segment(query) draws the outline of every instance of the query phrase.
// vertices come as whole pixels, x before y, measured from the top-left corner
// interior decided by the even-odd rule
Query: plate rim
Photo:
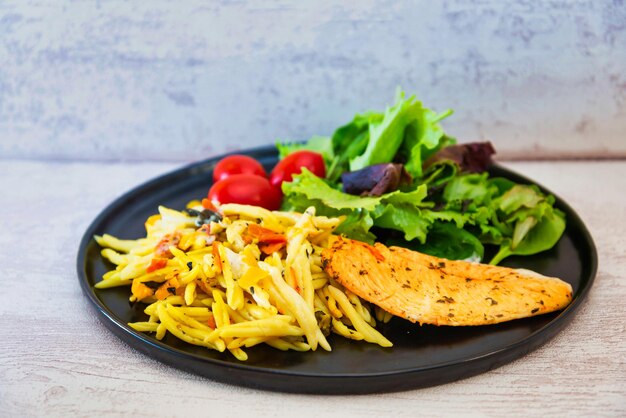
[[[589,249],[589,274],[585,285],[580,288],[571,303],[548,323],[519,340],[495,350],[465,358],[416,367],[377,372],[363,372],[330,374],[268,368],[246,363],[233,363],[185,351],[136,331],[119,319],[97,296],[86,271],[87,249],[99,224],[121,208],[127,200],[138,194],[145,193],[165,180],[180,176],[192,177],[201,173],[206,166],[213,164],[226,156],[234,154],[257,155],[257,158],[270,158],[278,155],[274,144],[257,147],[226,153],[191,163],[159,175],[137,185],[115,198],[92,220],[81,238],[76,259],[77,274],[81,288],[101,322],[120,339],[135,349],[162,363],[219,381],[256,388],[298,393],[336,394],[361,393],[377,393],[430,386],[450,382],[479,374],[508,363],[536,349],[551,339],[568,325],[586,299],[595,281],[599,263],[596,245],[587,227],[578,214],[568,203],[552,191],[525,176],[495,163],[495,170],[516,177],[526,183],[535,184],[543,191],[555,196],[555,205],[565,210],[568,215],[568,223],[575,222]],[[366,380],[427,374],[462,364],[490,363],[489,367],[481,367],[469,373],[462,373],[449,379],[440,379],[434,384],[399,384],[373,385],[372,390],[348,386],[341,391],[310,390],[292,385],[267,385],[219,376],[215,373],[204,373],[185,364],[173,364],[165,359],[167,355],[184,358],[192,362],[201,362],[215,367],[247,373],[306,380],[312,379],[333,380]],[[498,357],[507,354],[503,360]],[[123,336],[130,337],[129,342]]]

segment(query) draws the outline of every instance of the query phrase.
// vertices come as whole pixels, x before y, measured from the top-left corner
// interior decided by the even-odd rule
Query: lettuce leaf
[[[429,109],[422,107],[420,102],[421,111],[415,114],[415,120],[411,123],[406,132],[401,152],[404,156],[406,160],[405,168],[413,177],[418,178],[422,176],[422,172],[423,162],[434,152],[451,143],[456,142],[450,137],[445,137],[443,129],[438,122],[454,113],[450,109],[438,114]],[[441,140],[445,138],[446,144]]]
[[[492,202],[502,214],[502,221],[513,231],[503,237],[498,253],[493,258],[490,263],[495,265],[510,255],[529,255],[544,251],[553,247],[562,235],[565,229],[565,218],[564,213],[554,208],[554,196],[544,196],[536,185],[515,185]]]
[[[349,163],[350,170],[355,171],[374,164],[393,162],[402,147],[402,155],[406,161],[405,166],[408,172],[415,177],[420,177],[422,173],[422,148],[433,149],[437,147],[444,136],[443,130],[438,122],[453,113],[449,110],[438,114],[426,108],[413,95],[406,99],[404,92],[399,91],[394,105],[386,110],[381,121],[369,119],[367,146],[363,152],[356,156],[350,156]]]
[[[466,225],[476,225],[480,231],[479,239],[483,242],[499,245],[499,251],[490,262],[495,265],[510,255],[529,255],[544,251],[554,246],[563,234],[565,227],[565,219],[563,213],[553,207],[555,200],[553,196],[543,194],[537,186],[516,184],[506,179],[497,178],[489,179],[488,173],[456,175],[447,183],[441,195],[444,210],[456,213],[462,213],[466,219]],[[465,227],[457,222],[459,228]]]
[[[420,242],[425,242],[428,232],[428,230],[431,225],[431,221],[422,216],[422,211],[417,207],[410,205],[384,205],[379,212],[374,220],[374,225],[378,227],[399,231],[403,233],[406,241],[418,240]]]
[[[526,228],[522,238],[517,239],[517,245],[514,245],[515,239],[508,238],[504,239],[497,254],[491,259],[490,264],[496,265],[505,258],[511,255],[532,255],[552,248],[558,241],[564,232],[566,224],[564,214],[556,209],[548,211],[549,212],[539,220],[530,217],[520,222],[525,223],[528,219],[532,219],[533,224],[530,228]]]
[[[332,161],[328,168],[326,177],[329,181],[334,183],[338,182],[342,173],[349,171],[349,161],[354,158],[363,153],[369,141],[369,124],[376,123],[383,119],[383,114],[373,112],[369,112],[361,115],[357,114],[351,122],[339,128],[334,132],[331,140],[334,156]]]
[[[387,241],[387,245],[393,245],[404,246],[416,251],[442,258],[459,260],[458,259],[477,261],[483,260],[484,252],[484,247],[480,241],[476,236],[464,229],[458,227],[454,224],[447,222],[434,222],[431,227],[428,234],[428,240],[422,243],[417,241],[412,241],[408,243],[396,239]]]
[[[346,218],[335,232],[342,233],[351,238],[373,243],[375,236],[369,231],[374,226],[381,226],[405,232],[408,240],[416,238],[425,239],[426,231],[420,228],[421,217],[418,207],[426,196],[426,186],[422,185],[411,191],[405,192],[399,190],[376,197],[363,197],[347,194],[333,188],[327,183],[304,168],[302,173],[295,176],[292,182],[282,184],[282,188],[284,195],[282,210],[293,211],[303,211],[312,206],[316,208],[316,214],[330,216],[345,216]]]

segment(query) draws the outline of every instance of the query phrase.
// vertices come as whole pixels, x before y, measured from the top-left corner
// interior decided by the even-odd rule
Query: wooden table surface
[[[355,396],[317,396],[274,393],[223,384],[169,367],[139,353],[110,333],[98,320],[81,291],[75,271],[75,258],[81,236],[94,217],[112,200],[138,183],[178,167],[171,163],[92,163],[0,160],[0,220],[3,232],[0,236],[0,263],[3,290],[0,294],[0,416],[205,416],[222,417],[270,416],[405,417],[424,416],[626,416],[626,161],[517,162],[504,165],[541,183],[570,203],[590,229],[598,248],[600,263],[595,285],[575,318],[560,334],[539,349],[514,362],[484,374],[437,387],[386,394]]]

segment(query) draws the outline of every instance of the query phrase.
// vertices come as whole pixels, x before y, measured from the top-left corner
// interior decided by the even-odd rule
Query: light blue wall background
[[[557,156],[626,156],[626,3],[622,1],[509,1],[485,0],[404,2],[375,0],[354,2],[338,1],[232,1],[228,2],[174,1],[97,2],[61,0],[0,2],[0,155],[5,158],[164,160],[190,161],[237,149],[271,143],[278,139],[304,139],[314,134],[330,134],[335,127],[350,120],[355,112],[383,107],[392,101],[396,85],[417,94],[430,106],[439,110],[450,107],[457,112],[444,126],[461,140],[491,139],[503,157],[542,158]]]

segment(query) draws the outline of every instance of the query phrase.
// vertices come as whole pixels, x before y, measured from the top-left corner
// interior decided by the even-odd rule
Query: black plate
[[[222,156],[188,166],[157,178],[123,195],[103,211],[88,228],[80,244],[77,261],[77,268],[80,285],[102,321],[113,333],[136,349],[167,364],[223,382],[265,389],[291,392],[337,394],[391,391],[436,385],[485,372],[525,355],[555,335],[572,319],[592,285],[597,270],[597,254],[592,238],[577,214],[564,202],[557,198],[556,206],[567,214],[567,228],[560,242],[552,250],[533,256],[507,258],[503,264],[512,267],[525,267],[550,276],[560,277],[573,285],[574,301],[564,311],[490,326],[472,327],[452,327],[418,326],[398,318],[378,328],[395,346],[386,349],[372,344],[351,341],[337,336],[329,337],[333,352],[283,352],[262,345],[248,350],[249,360],[241,363],[230,355],[190,345],[169,335],[160,342],[153,335],[136,332],[126,323],[145,319],[143,304],[130,304],[128,287],[100,290],[94,289],[94,284],[113,266],[101,257],[99,248],[92,235],[107,233],[123,238],[137,238],[145,234],[143,223],[148,216],[156,213],[158,204],[181,210],[188,201],[204,197],[211,183],[213,166]],[[246,151],[269,169],[278,161],[274,146]],[[532,183],[527,179],[500,167],[493,167],[492,175],[504,176],[520,183]]]

